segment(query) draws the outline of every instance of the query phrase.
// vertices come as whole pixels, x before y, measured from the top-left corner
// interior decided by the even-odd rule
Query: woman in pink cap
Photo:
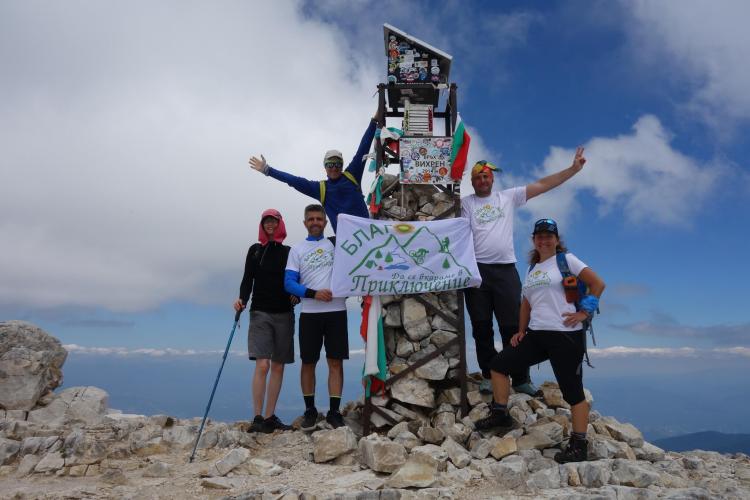
[[[285,364],[294,363],[294,347],[293,343],[294,323],[293,305],[299,301],[296,297],[291,297],[284,289],[284,273],[290,248],[282,243],[287,235],[282,215],[274,208],[263,211],[259,227],[259,242],[252,245],[247,254],[239,298],[234,304],[235,311],[243,311],[252,292],[248,337],[248,358],[256,361],[252,384],[252,392],[255,415],[249,431],[269,433],[279,430],[287,430],[291,427],[281,422],[274,412],[281,388]],[[269,370],[271,374],[267,382]]]

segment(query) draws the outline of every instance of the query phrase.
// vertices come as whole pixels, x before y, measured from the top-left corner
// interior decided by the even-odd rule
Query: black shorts
[[[303,364],[317,363],[320,357],[321,346],[325,345],[326,357],[332,359],[349,359],[347,311],[339,311],[316,313],[300,313],[299,335],[300,357]]]
[[[585,348],[585,332],[581,330],[568,332],[564,331],[529,330],[527,334],[517,347],[504,348],[493,360],[491,366],[491,370],[507,375],[521,368],[528,367],[549,360],[565,401],[572,406],[585,399],[582,380],[582,365]]]

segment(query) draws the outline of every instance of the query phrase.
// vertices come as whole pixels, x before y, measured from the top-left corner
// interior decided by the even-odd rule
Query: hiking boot
[[[338,411],[331,410],[327,413],[326,417],[326,421],[335,429],[341,427],[345,425],[342,414]]]
[[[274,414],[264,420],[263,424],[263,428],[262,432],[267,433],[272,433],[277,430],[290,430],[291,426],[285,424]]]
[[[305,410],[304,414],[303,419],[300,425],[301,430],[306,431],[310,431],[315,429],[317,425],[318,416],[318,412],[316,408],[312,407]]]
[[[585,439],[576,439],[575,437],[571,437],[566,448],[554,455],[554,459],[556,462],[561,464],[571,462],[579,462],[587,460],[587,449],[588,441]]]
[[[533,397],[543,397],[543,392],[534,385],[533,382],[530,381],[523,384],[517,386],[513,386],[513,390],[517,393],[523,393]]]
[[[483,378],[479,386],[479,392],[482,394],[492,394],[493,392],[491,381],[490,379],[484,378]]]
[[[248,432],[263,432],[263,428],[264,420],[262,416],[260,415],[256,415],[253,420],[248,430]]]
[[[490,415],[475,422],[475,429],[479,431],[483,431],[495,429],[505,429],[510,430],[513,426],[514,422],[511,416],[506,411],[498,410],[491,410]]]

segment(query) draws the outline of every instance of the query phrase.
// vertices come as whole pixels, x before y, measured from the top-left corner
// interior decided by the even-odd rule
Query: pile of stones
[[[312,434],[296,430],[270,434],[248,433],[249,422],[223,423],[209,421],[200,441],[195,463],[187,463],[201,419],[179,419],[164,415],[149,416],[125,414],[108,408],[108,393],[95,387],[74,387],[55,393],[48,392],[60,373],[58,342],[26,322],[0,322],[0,385],[21,375],[23,365],[29,369],[29,377],[44,381],[37,400],[20,408],[10,408],[6,399],[0,412],[0,492],[15,498],[82,498],[96,496],[131,498],[166,496],[249,499],[426,499],[512,497],[644,499],[659,498],[750,498],[750,457],[743,454],[723,455],[712,452],[668,453],[645,441],[636,427],[592,411],[588,431],[590,461],[560,465],[551,459],[570,434],[570,412],[555,383],[542,384],[543,398],[512,393],[509,406],[516,425],[512,431],[499,434],[475,431],[474,422],[488,413],[487,397],[478,392],[475,379],[469,385],[470,414],[463,416],[441,391],[436,397],[436,408],[403,413],[401,421],[386,431],[361,436],[362,400],[345,405],[346,426],[331,430],[323,420]],[[380,405],[410,405],[391,396],[375,400]],[[25,334],[13,337],[11,330]]]

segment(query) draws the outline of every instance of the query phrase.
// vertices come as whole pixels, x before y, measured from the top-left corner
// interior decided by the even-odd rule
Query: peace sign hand
[[[576,150],[576,151],[572,165],[572,168],[577,172],[581,170],[587,159],[583,156],[584,148],[580,145]]]

